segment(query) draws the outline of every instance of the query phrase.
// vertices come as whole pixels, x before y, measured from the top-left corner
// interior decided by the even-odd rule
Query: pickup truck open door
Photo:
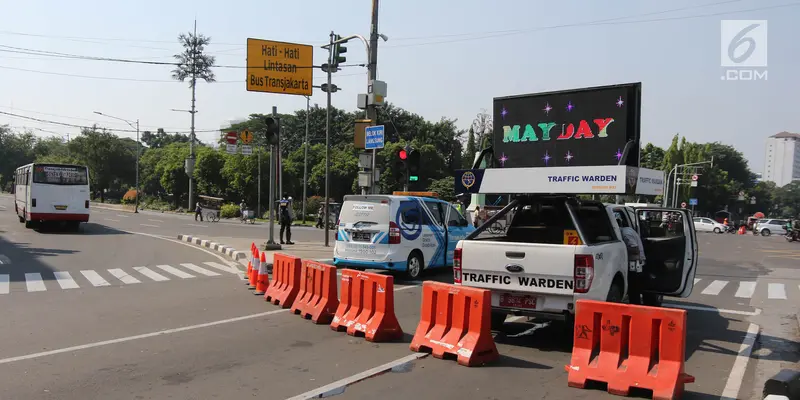
[[[641,283],[643,291],[675,297],[688,297],[692,291],[698,263],[698,245],[692,217],[688,210],[682,209],[654,208],[640,208],[635,208],[644,247],[646,260],[641,277]]]

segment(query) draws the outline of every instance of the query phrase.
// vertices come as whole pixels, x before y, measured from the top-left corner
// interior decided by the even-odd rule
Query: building
[[[764,181],[771,181],[780,187],[784,186],[794,181],[800,180],[800,134],[785,132],[781,132],[766,139],[765,160],[765,165],[762,173]]]

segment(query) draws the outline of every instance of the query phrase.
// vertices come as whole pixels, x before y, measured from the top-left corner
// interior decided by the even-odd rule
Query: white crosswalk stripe
[[[774,283],[769,283],[768,288],[768,299],[777,299],[786,300],[786,293],[784,284]]]
[[[146,267],[133,267],[136,271],[145,276],[155,281],[165,281],[170,280],[170,279]]]
[[[205,269],[194,264],[188,263],[182,263],[181,266],[188,269],[200,274],[207,276],[219,276],[220,274],[216,272]]]
[[[708,287],[702,291],[702,294],[711,295],[718,295],[724,288],[727,285],[728,281],[714,280]]]
[[[207,266],[221,270],[228,273],[237,274],[240,272],[237,268],[214,262],[204,262],[203,264],[207,265]]]
[[[194,276],[169,265],[157,265],[158,268],[168,273],[183,279],[192,278],[194,278]]]
[[[53,273],[56,280],[62,289],[72,289],[79,288],[79,286],[74,280],[68,272],[64,271],[54,271]]]
[[[7,274],[3,274],[1,275],[0,276],[0,294],[8,294],[10,291],[10,276]]]
[[[800,298],[800,294],[793,294],[789,295],[788,292],[793,290],[794,285],[789,285],[787,290],[786,283],[772,282],[767,282],[742,281],[738,282],[733,282],[736,286],[736,290],[733,296],[740,299],[751,299],[786,300],[790,297],[796,296]],[[712,280],[699,294],[706,296],[730,296],[733,291],[732,289],[727,291],[725,289],[731,282],[724,280]],[[696,277],[694,285],[702,287],[704,285],[696,285],[704,280]],[[800,293],[800,285],[798,285],[798,293]]]
[[[740,298],[751,298],[755,292],[756,286],[756,282],[740,282],[735,297]]]
[[[42,275],[39,273],[26,273],[25,275],[26,285],[28,292],[46,291],[47,289],[42,279]]]
[[[109,269],[108,272],[125,284],[132,284],[141,283],[141,281],[130,275],[122,269],[116,268],[118,269]]]
[[[110,283],[103,278],[100,274],[93,270],[82,270],[81,273],[92,285],[97,287],[102,286],[110,286]]]

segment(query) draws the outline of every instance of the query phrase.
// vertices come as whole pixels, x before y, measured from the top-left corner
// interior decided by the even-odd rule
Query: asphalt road
[[[245,227],[223,223],[186,232],[194,222],[187,217],[93,211],[92,222],[77,234],[26,230],[16,219],[10,199],[0,195],[0,320],[0,385],[3,399],[232,399],[251,398],[282,399],[311,394],[320,387],[333,399],[469,398],[484,399],[617,399],[601,390],[568,389],[563,365],[569,364],[570,348],[562,325],[512,319],[496,338],[502,360],[492,365],[471,369],[430,357],[415,359],[407,347],[420,316],[421,289],[415,281],[395,284],[395,311],[406,335],[401,343],[373,344],[303,320],[252,295],[238,277],[223,267],[232,263],[196,247],[169,238],[178,234],[229,236],[254,234],[264,227]],[[800,300],[800,245],[777,238],[701,234],[701,262],[696,289],[689,299],[669,301],[689,310],[685,370],[698,381],[687,385],[687,399],[757,398],[765,375],[781,365],[796,366],[800,358],[797,340],[797,305]],[[27,274],[40,274],[45,291],[38,282],[29,286]],[[388,370],[384,373],[360,381],[360,372]],[[2,275],[9,275],[9,293],[2,294]],[[451,273],[445,271],[430,278],[447,281]],[[144,267],[168,280],[161,280],[135,267]],[[54,274],[65,271],[78,287],[70,288],[65,274]],[[99,284],[96,275],[85,271],[95,271],[108,285]],[[111,270],[122,269],[124,279],[112,274]],[[304,228],[313,239],[319,230]],[[200,271],[218,273],[209,277]]]

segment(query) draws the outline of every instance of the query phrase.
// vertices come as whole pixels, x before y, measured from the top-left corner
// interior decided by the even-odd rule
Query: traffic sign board
[[[239,137],[241,140],[243,144],[248,145],[253,141],[253,136],[251,132],[247,129],[245,129],[240,132]]]
[[[247,91],[265,92],[272,93],[312,96],[313,67],[313,46],[307,45],[248,38],[247,42],[246,87]]]
[[[687,203],[686,202],[682,202],[681,204],[681,208],[685,208],[687,207]]]
[[[235,144],[227,144],[226,146],[226,150],[228,154],[236,154],[238,150],[238,146]]]
[[[365,149],[379,149],[384,148],[385,142],[385,132],[384,125],[379,125],[377,126],[370,126],[365,129]]]
[[[252,155],[252,146],[248,145],[242,145],[241,147],[241,151],[243,155]]]
[[[696,174],[695,174],[691,177],[692,181],[697,181],[699,178],[700,177]]]
[[[235,145],[238,141],[238,134],[235,132],[228,132],[226,135],[226,140],[228,144]]]
[[[689,201],[689,205],[695,206],[698,205],[698,199],[696,198],[690,198]]]

